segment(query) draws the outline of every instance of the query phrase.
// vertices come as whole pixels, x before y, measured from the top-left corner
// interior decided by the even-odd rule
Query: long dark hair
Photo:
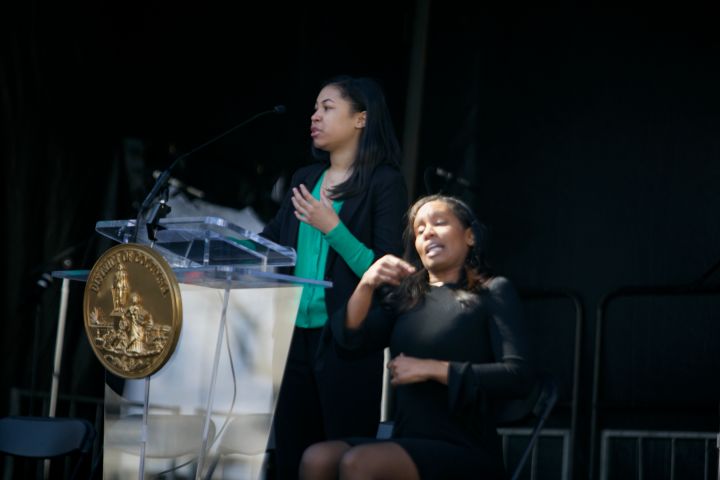
[[[452,196],[436,194],[419,198],[407,211],[407,223],[404,233],[405,250],[404,259],[413,265],[416,269],[415,273],[405,278],[398,287],[389,291],[384,300],[386,304],[392,305],[399,311],[407,311],[416,305],[430,289],[428,272],[423,265],[415,247],[415,232],[413,227],[416,215],[422,206],[433,201],[440,201],[446,204],[465,228],[471,228],[474,236],[474,245],[468,250],[458,287],[454,291],[461,303],[467,306],[476,302],[479,294],[485,290],[487,283],[494,276],[487,262],[484,247],[487,235],[487,228],[479,222],[469,206],[457,198]]]
[[[348,198],[362,192],[366,187],[373,171],[378,165],[387,164],[398,167],[400,160],[400,147],[394,129],[383,91],[377,81],[367,77],[354,77],[343,75],[331,79],[323,83],[322,88],[330,85],[338,88],[343,98],[350,102],[353,113],[366,111],[365,126],[360,136],[357,153],[353,166],[353,172],[347,180],[334,187],[331,193],[332,197],[336,199]],[[315,158],[322,161],[329,162],[329,153],[312,146],[312,153]]]

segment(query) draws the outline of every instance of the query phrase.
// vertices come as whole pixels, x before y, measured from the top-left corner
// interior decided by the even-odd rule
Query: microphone
[[[167,185],[170,178],[170,174],[174,167],[182,160],[222,138],[243,126],[244,126],[258,118],[270,114],[282,114],[286,112],[286,107],[283,105],[276,105],[271,109],[260,112],[207,141],[202,144],[179,156],[158,176],[154,185],[143,201],[138,211],[134,240],[136,243],[139,228],[143,214],[158,196],[163,188]],[[157,214],[164,216],[170,211],[169,207],[161,201],[158,207],[154,208],[151,217],[147,223],[149,238],[154,241],[155,237],[154,232],[157,228],[157,223],[161,217]],[[154,227],[151,232],[150,226]]]
[[[466,187],[470,187],[471,183],[466,179],[462,177],[456,176],[450,172],[438,167],[434,170],[436,175],[449,181],[455,181],[460,184]]]
[[[202,190],[187,184],[176,178],[171,176],[169,177],[167,182],[170,186],[175,188],[187,194],[200,199],[204,198],[205,194]],[[163,173],[158,170],[154,170],[152,175],[154,179],[156,179]]]
[[[480,191],[480,187],[476,185],[464,177],[458,176],[440,167],[429,166],[425,168],[423,176],[426,189],[429,195],[437,189],[432,188],[431,178],[433,175],[444,179],[445,183],[443,188],[449,187],[453,184],[457,184],[466,189]]]

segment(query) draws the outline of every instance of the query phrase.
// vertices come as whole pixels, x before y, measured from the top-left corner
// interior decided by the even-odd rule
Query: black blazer
[[[388,253],[400,256],[403,250],[402,239],[405,212],[408,206],[407,189],[403,176],[399,170],[386,164],[375,168],[369,180],[367,190],[345,200],[339,213],[339,218],[353,235],[366,246],[374,251],[375,260]],[[281,245],[297,248],[299,221],[294,214],[294,207],[291,202],[292,188],[304,184],[311,192],[323,171],[328,167],[327,163],[316,163],[299,169],[292,177],[291,184],[278,212],[262,231],[261,236]],[[325,271],[325,280],[333,282],[333,286],[324,292],[328,318],[348,300],[360,280],[334,249],[329,248]]]

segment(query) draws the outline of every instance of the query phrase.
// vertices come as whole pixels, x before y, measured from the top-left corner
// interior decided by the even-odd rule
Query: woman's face
[[[450,282],[458,280],[460,271],[464,263],[470,248],[475,243],[471,229],[464,227],[447,203],[441,200],[437,200],[426,203],[418,210],[413,223],[413,229],[415,236],[415,247],[424,266],[429,272],[431,282],[439,280]]]
[[[321,90],[317,98],[314,112],[311,118],[311,135],[314,147],[331,153],[346,148],[356,148],[361,133],[365,125],[366,112],[353,112],[351,103],[342,97],[340,89],[332,85],[328,85]]]

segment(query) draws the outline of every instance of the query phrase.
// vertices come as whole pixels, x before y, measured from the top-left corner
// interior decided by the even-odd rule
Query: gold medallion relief
[[[172,270],[163,257],[155,251],[145,246],[136,244],[120,244],[106,251],[95,264],[89,274],[85,290],[83,311],[85,328],[90,344],[101,363],[114,374],[124,378],[142,378],[157,372],[171,356],[179,337],[182,321],[182,308],[179,286]]]

